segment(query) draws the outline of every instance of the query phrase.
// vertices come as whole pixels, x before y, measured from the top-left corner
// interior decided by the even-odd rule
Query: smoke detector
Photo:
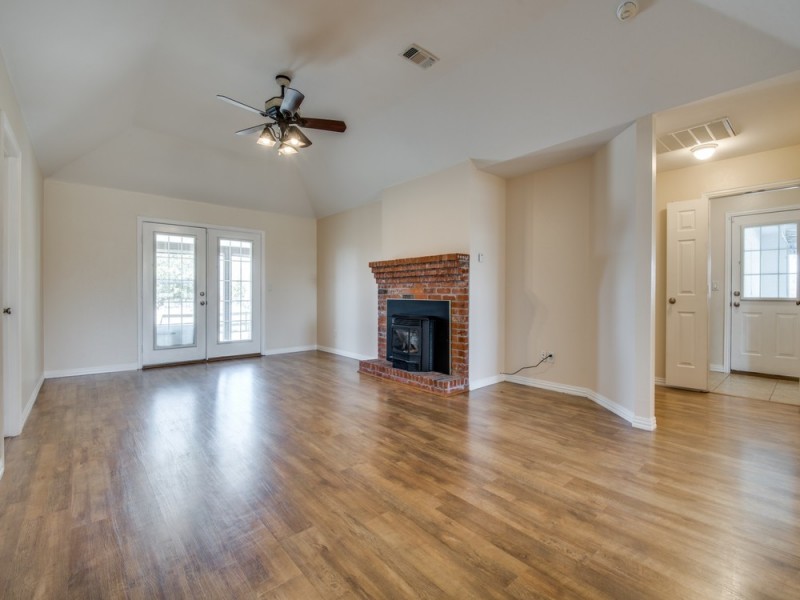
[[[637,1],[633,0],[625,0],[619,4],[616,11],[617,17],[620,21],[625,21],[634,18],[639,11],[639,6]]]

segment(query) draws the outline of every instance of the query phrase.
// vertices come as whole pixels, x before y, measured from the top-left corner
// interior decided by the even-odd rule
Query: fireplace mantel
[[[399,259],[368,263],[378,284],[378,359],[360,361],[359,372],[410,385],[440,395],[450,395],[468,391],[469,387],[469,255],[455,253],[441,255]],[[393,368],[386,358],[387,330],[387,301],[391,299],[439,300],[450,301],[450,375],[439,373],[415,373]]]

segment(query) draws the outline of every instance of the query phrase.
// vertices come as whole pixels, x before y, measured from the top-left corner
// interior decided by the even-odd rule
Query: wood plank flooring
[[[665,598],[800,598],[800,407],[657,388],[657,432],[639,431],[587,400],[504,383],[447,400],[357,374],[355,360],[311,352],[203,365],[46,381],[22,436],[6,441],[6,473],[0,484],[0,598],[275,598],[292,599],[385,598]]]

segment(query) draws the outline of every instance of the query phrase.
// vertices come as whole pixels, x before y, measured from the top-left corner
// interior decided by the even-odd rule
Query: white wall
[[[666,306],[665,278],[666,274],[666,204],[670,202],[701,198],[704,194],[712,195],[727,191],[767,187],[783,182],[800,179],[800,145],[788,147],[731,159],[714,161],[683,169],[659,172],[657,176],[657,219],[656,248],[657,282],[656,299],[656,377],[665,377]],[[725,210],[757,208],[757,198],[753,196],[734,201],[718,198],[710,200],[710,238],[712,279],[724,282],[724,255],[724,214]],[[709,344],[709,361],[711,365],[721,366],[723,362],[724,343],[724,289],[717,292],[711,292]],[[773,205],[772,200],[766,200],[765,206]]]
[[[542,352],[549,351],[555,353],[555,360],[521,372],[519,376],[540,384],[544,382],[591,388],[595,381],[596,316],[594,308],[594,288],[590,260],[590,245],[593,166],[592,157],[532,173],[509,180],[506,233],[506,358],[504,371],[511,372],[538,362]]]
[[[380,260],[385,260],[452,253],[470,253],[470,215],[471,201],[475,194],[475,169],[470,162],[466,162],[434,174],[386,189],[381,195],[382,217],[382,255]]]
[[[377,357],[377,285],[368,264],[381,259],[381,226],[382,212],[380,202],[369,205],[322,219],[318,220],[317,255],[318,283],[317,340],[321,348],[356,358],[366,359]]]
[[[469,211],[470,227],[469,233],[470,251],[469,364],[471,389],[499,381],[498,375],[503,369],[505,353],[505,238],[506,182],[498,177],[472,169],[470,175],[471,198]]]
[[[20,410],[23,419],[29,413],[41,385],[43,374],[42,280],[41,257],[41,237],[43,185],[42,178],[18,104],[2,56],[0,56],[0,110],[7,116],[21,150],[22,158],[22,180],[19,235],[21,260],[21,305],[12,307],[19,322],[21,335],[20,378],[21,383]],[[0,443],[0,470],[3,462],[3,450]],[[3,426],[2,417],[0,413],[0,432]]]
[[[652,120],[644,119],[633,125],[610,142],[595,156],[594,193],[592,208],[592,270],[594,275],[597,330],[595,351],[597,368],[594,389],[601,403],[614,403],[610,407],[639,427],[647,429],[655,428],[653,380],[654,358],[653,338],[654,316],[652,311],[655,280],[653,253],[653,203]]]
[[[313,219],[280,215],[245,209],[239,209],[158,196],[48,180],[45,187],[43,250],[44,284],[45,368],[49,376],[135,367],[138,361],[137,300],[137,217],[174,220],[225,227],[240,227],[261,231],[265,233],[264,266],[266,283],[263,348],[265,352],[316,346],[316,224]]]

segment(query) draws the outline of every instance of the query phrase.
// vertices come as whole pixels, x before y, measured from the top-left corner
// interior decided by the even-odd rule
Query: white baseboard
[[[4,460],[4,454],[1,458],[0,456],[0,480],[2,479],[4,472],[5,465]]]
[[[72,369],[44,371],[44,379],[51,379],[56,378],[109,373],[138,370],[140,366],[136,363],[125,363],[127,364],[110,365]]]
[[[316,345],[310,345],[308,346],[287,347],[285,348],[271,349],[262,351],[262,356],[268,356],[302,352],[318,350]]]
[[[475,390],[492,385],[506,381],[506,377],[502,375],[498,375],[490,377],[484,378],[477,380],[470,380],[469,385],[469,391]]]
[[[44,374],[42,374],[34,388],[23,410],[21,417],[20,429],[19,433],[21,433],[35,403],[42,386],[45,378]]]
[[[627,421],[635,428],[651,431],[656,429],[655,417],[648,419],[637,417],[628,409],[592,390],[585,388],[514,375],[505,377],[506,381],[519,384],[586,398],[592,401]]]
[[[709,371],[716,372],[726,373],[726,372],[723,365],[715,364],[710,364],[709,367]]]
[[[334,348],[323,346],[317,346],[317,350],[324,352],[329,353],[340,356],[357,360],[370,360],[376,358],[375,356],[368,356]]]

